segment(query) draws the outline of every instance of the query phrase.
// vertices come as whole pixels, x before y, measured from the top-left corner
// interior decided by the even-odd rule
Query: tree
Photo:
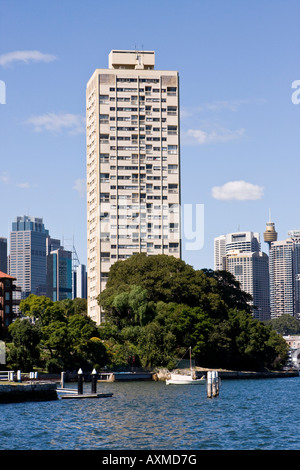
[[[32,370],[34,366],[38,365],[40,360],[40,351],[39,347],[40,339],[40,332],[38,328],[27,319],[22,320],[18,319],[8,327],[13,343],[9,346],[8,361],[13,368],[17,368],[27,372]]]
[[[114,353],[113,357],[120,362],[126,363],[126,355],[134,351],[143,366],[166,366],[191,346],[198,363],[206,367],[245,368],[256,370],[281,364],[285,356],[285,348],[279,338],[273,337],[270,328],[252,317],[251,296],[242,290],[239,283],[232,274],[226,271],[195,270],[180,259],[165,255],[147,256],[139,253],[124,261],[118,261],[111,267],[106,288],[97,299],[104,310],[106,322],[100,333]]]
[[[86,313],[86,301],[82,299],[69,299],[54,302],[49,298],[42,296],[31,295],[20,302],[21,313],[25,316],[24,320],[19,320],[12,324],[10,331],[12,341],[9,358],[12,363],[22,369],[39,365],[44,366],[50,372],[56,372],[64,370],[73,370],[80,367],[92,368],[96,365],[104,365],[107,360],[106,349],[99,337],[99,332],[95,323]],[[35,349],[30,342],[28,337],[34,333],[37,335],[35,339]]]
[[[59,302],[54,302],[49,298],[45,296],[38,296],[31,293],[25,300],[21,300],[19,308],[21,313],[26,316],[31,317],[34,321],[37,320],[42,324],[46,324],[53,320],[57,320],[60,321],[64,319],[64,313]]]
[[[287,335],[292,335],[299,334],[300,332],[300,321],[298,320],[294,317],[288,314],[285,314],[271,320],[270,323],[273,329],[282,335],[286,336]]]
[[[193,306],[197,306],[202,291],[202,287],[199,274],[190,266],[182,260],[172,256],[164,255],[147,256],[146,254],[141,253],[132,256],[126,260],[122,261],[118,261],[111,266],[106,287],[103,293],[98,297],[98,301],[105,310],[111,306],[111,297],[123,292],[128,292],[132,286],[139,286],[146,290],[151,301],[156,302],[161,301],[168,302],[183,303]]]

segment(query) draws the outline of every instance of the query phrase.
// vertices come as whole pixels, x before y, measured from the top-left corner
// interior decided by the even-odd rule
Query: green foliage
[[[232,274],[225,271],[195,270],[180,259],[165,255],[149,256],[139,253],[124,261],[118,261],[111,267],[106,288],[97,300],[104,310],[106,321],[99,331],[110,352],[109,357],[111,366],[132,365],[133,355],[137,364],[150,367],[162,366],[171,367],[190,345],[197,362],[205,367],[258,370],[268,367],[282,366],[287,356],[287,346],[284,340],[266,325],[252,317],[250,304],[251,296],[241,290],[240,286]]]
[[[27,319],[22,320],[18,319],[8,327],[13,342],[9,346],[7,361],[11,364],[12,368],[16,369],[20,369],[26,372],[32,370],[33,366],[39,364],[40,354],[39,344],[40,342],[40,330]]]
[[[286,314],[272,320],[271,319],[270,324],[274,330],[281,334],[285,336],[288,335],[293,335],[300,334],[300,321],[298,320],[294,317],[288,314]]]
[[[11,325],[9,330],[12,341],[9,349],[8,362],[16,368],[27,371],[39,366],[45,367],[50,372],[58,372],[64,370],[74,370],[80,368],[90,369],[106,365],[107,359],[107,350],[100,339],[97,326],[86,313],[86,301],[82,299],[67,300],[55,302],[46,297],[31,295],[26,299],[21,301],[20,310],[25,317],[21,320],[19,319]]]
[[[195,270],[180,259],[165,255],[149,256],[138,254],[124,261],[118,261],[111,267],[106,288],[98,299],[105,315],[105,322],[98,328],[86,313],[86,301],[79,299],[54,302],[45,297],[30,296],[21,302],[20,307],[25,319],[17,321],[10,326],[11,343],[9,349],[8,360],[13,367],[29,370],[36,366],[43,366],[52,371],[100,368],[105,365],[116,368],[142,367],[174,367],[178,360],[191,345],[196,364],[206,367],[215,367],[240,370],[256,370],[283,366],[287,358],[288,346],[281,336],[274,330],[272,321],[266,324],[253,318],[250,303],[251,297],[240,289],[240,285],[231,274],[225,271]],[[288,324],[289,331],[297,326]],[[281,328],[279,322],[275,325],[277,330]]]

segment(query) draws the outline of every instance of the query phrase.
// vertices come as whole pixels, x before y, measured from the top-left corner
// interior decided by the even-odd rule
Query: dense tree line
[[[57,372],[69,370],[76,370],[80,367],[88,369],[104,366],[107,362],[106,349],[99,337],[98,328],[86,313],[86,300],[78,299],[53,302],[48,297],[31,295],[27,299],[20,301],[20,311],[22,316],[10,325],[9,332],[12,341],[7,344],[7,361],[11,368],[29,372],[35,368],[40,368],[49,372]]]
[[[105,315],[105,322],[98,327],[87,314],[86,300],[78,299],[53,302],[49,298],[31,295],[20,303],[21,316],[9,326],[10,340],[7,344],[7,362],[11,368],[29,371],[38,368],[52,372],[82,368],[89,370],[106,366],[112,368],[135,366],[172,368],[187,349],[191,346],[197,364],[203,367],[249,370],[281,367],[287,359],[288,346],[279,333],[273,327],[271,322],[265,324],[253,318],[250,303],[251,297],[240,289],[240,285],[232,275],[226,271],[196,270],[181,260],[167,255],[147,256],[143,254],[137,254],[124,261],[118,261],[111,267],[106,288],[97,299]]]
[[[257,370],[267,368],[281,367],[286,362],[288,349],[285,341],[272,327],[253,318],[252,309],[249,303],[251,297],[240,289],[240,285],[230,273],[225,271],[196,270],[181,260],[165,255],[147,256],[143,254],[137,254],[124,261],[118,261],[111,267],[106,288],[97,300],[105,312],[105,323],[100,329],[100,334],[115,364],[131,364],[153,367],[165,366],[171,368],[190,345],[199,366]]]

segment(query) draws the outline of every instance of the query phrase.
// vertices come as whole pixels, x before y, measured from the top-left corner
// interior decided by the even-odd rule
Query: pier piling
[[[207,397],[210,398],[215,397],[219,395],[219,381],[218,372],[216,371],[208,371],[207,374]]]
[[[65,384],[65,382],[66,372],[61,372],[61,388],[64,388]]]
[[[83,393],[83,373],[81,367],[78,371],[78,395],[82,395]]]
[[[97,373],[95,369],[94,368],[91,374],[91,393],[92,393],[96,394],[97,392]]]

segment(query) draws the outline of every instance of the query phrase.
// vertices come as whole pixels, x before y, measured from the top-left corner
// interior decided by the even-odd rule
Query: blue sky
[[[156,51],[156,69],[178,70],[180,75],[182,198],[182,205],[204,205],[204,246],[199,250],[188,250],[183,238],[183,259],[196,268],[213,268],[213,240],[215,236],[237,230],[248,230],[263,233],[270,209],[280,239],[285,239],[290,229],[299,229],[300,105],[292,103],[292,83],[300,78],[299,41],[300,2],[292,0],[185,0],[120,1],[84,0],[0,0],[0,79],[6,86],[6,103],[0,105],[0,194],[1,200],[0,236],[9,237],[11,225],[16,216],[26,214],[42,218],[52,237],[64,239],[66,247],[74,242],[80,261],[86,264],[85,133],[85,95],[86,83],[96,68],[106,68],[111,49],[142,49]],[[267,252],[267,247],[262,241],[262,249]]]

